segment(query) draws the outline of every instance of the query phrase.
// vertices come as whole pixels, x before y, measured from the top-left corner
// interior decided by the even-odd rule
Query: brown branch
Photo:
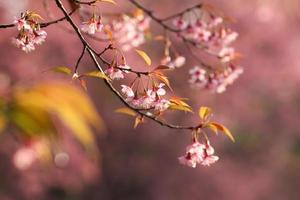
[[[66,20],[66,17],[61,17],[61,18],[51,21],[44,23],[39,23],[40,27],[43,28],[44,28],[53,24],[55,24],[60,22]],[[13,24],[0,24],[0,29],[3,28],[10,28],[15,27],[15,24],[11,23]],[[74,14],[75,12],[78,8],[73,9],[71,12],[68,13],[69,16],[72,16],[73,12]]]
[[[131,106],[114,87],[110,81],[104,80],[104,82],[107,86],[119,99],[125,106],[133,110],[141,116],[145,117],[152,120],[161,125],[164,126],[168,127],[172,129],[189,130],[193,130],[198,129],[202,127],[202,125],[196,126],[180,126],[167,123],[162,121],[158,119],[154,116],[143,112],[142,111]],[[77,26],[70,16],[68,14],[61,1],[62,0],[55,0],[58,7],[64,14],[67,20],[74,30],[82,43],[86,48],[87,51],[94,63],[100,72],[103,72],[103,70],[96,58],[97,54],[93,49],[87,42]],[[101,60],[101,56],[97,56],[100,58]]]

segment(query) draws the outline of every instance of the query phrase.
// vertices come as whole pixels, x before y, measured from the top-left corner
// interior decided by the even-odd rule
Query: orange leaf
[[[225,134],[234,142],[235,142],[235,140],[231,133],[224,125],[213,122],[210,122],[212,123],[208,123],[214,126],[219,130],[223,132]]]
[[[134,117],[138,114],[136,112],[129,108],[125,107],[117,109],[116,108],[115,112],[118,113],[129,115]]]
[[[136,50],[138,49],[134,50],[143,58],[146,63],[146,64],[150,66],[152,62],[150,58],[144,51],[140,50]]]

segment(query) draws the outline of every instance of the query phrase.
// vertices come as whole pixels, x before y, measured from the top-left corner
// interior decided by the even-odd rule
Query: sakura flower
[[[164,60],[161,60],[161,64],[164,65],[168,66],[171,69],[179,68],[183,66],[185,64],[186,60],[187,59],[183,56],[178,56],[174,59],[176,60],[172,60],[170,56],[167,56],[162,59]]]
[[[135,95],[131,87],[125,85],[121,85],[122,88],[121,91],[126,97],[127,98],[126,100],[128,101],[133,99]]]
[[[203,160],[201,161],[201,165],[205,166],[209,166],[219,160],[219,157],[217,156],[212,155],[214,154],[214,148],[210,145],[209,141],[207,141],[205,146]]]
[[[13,22],[17,27],[18,32],[19,31],[23,29],[27,31],[32,31],[32,28],[29,22],[23,18],[18,19],[16,16],[15,19]]]
[[[170,101],[169,101],[165,99],[161,99],[157,100],[154,104],[155,108],[155,110],[161,111],[160,112],[164,111],[168,109],[170,105]]]
[[[34,32],[35,36],[33,40],[33,43],[40,45],[41,43],[42,45],[43,41],[44,43],[47,36],[47,33],[43,30],[39,30]]]
[[[112,80],[116,79],[117,80],[122,79],[124,78],[124,74],[123,74],[122,70],[118,69],[114,67],[109,67],[109,68],[105,70],[105,72]]]
[[[190,77],[189,82],[190,84],[194,84],[198,86],[202,86],[207,83],[206,75],[206,71],[198,66],[196,66],[189,71]]]
[[[179,18],[178,18],[174,20],[173,21],[174,26],[181,30],[186,29],[188,25],[188,22],[181,17]]]
[[[14,38],[13,37],[12,42],[16,47],[20,48],[27,53],[32,51],[35,50],[35,47],[33,42],[27,37],[28,38],[20,36],[16,38]]]
[[[156,91],[156,95],[159,96],[164,96],[166,93],[166,91],[163,87],[166,85],[163,83],[161,83],[157,86]]]
[[[89,20],[90,21],[83,22],[81,26],[81,29],[82,31],[92,35],[96,33],[97,32],[98,32],[102,31],[103,25],[101,21],[101,17],[96,17],[98,16],[94,14]]]
[[[190,167],[195,168],[197,164],[200,164],[204,166],[209,166],[217,161],[218,161],[219,157],[214,155],[214,149],[210,144],[208,140],[205,145],[198,142],[195,142],[191,145],[187,147],[185,155],[178,158],[180,163],[184,165],[186,165]]]
[[[14,25],[15,23],[19,32],[18,36],[12,39],[12,43],[17,47],[21,49],[27,53],[32,51],[35,50],[35,45],[37,44],[38,45],[42,44],[45,40],[47,36],[47,33],[43,30],[41,30],[39,25],[38,23],[32,15],[32,12],[27,11],[29,12],[23,13],[21,18],[19,19],[16,18],[14,21]]]
[[[184,165],[186,165],[190,167],[195,168],[197,164],[201,163],[203,160],[204,153],[205,147],[206,146],[198,142],[194,142],[194,143],[186,148],[186,153],[185,155],[178,158],[179,162]]]
[[[132,48],[137,47],[146,42],[146,33],[150,26],[151,18],[147,17],[143,15],[135,16],[132,17],[127,15],[123,15],[121,19],[112,21],[109,26],[111,31],[114,32],[114,36],[120,44],[122,50],[127,51],[131,49]]]

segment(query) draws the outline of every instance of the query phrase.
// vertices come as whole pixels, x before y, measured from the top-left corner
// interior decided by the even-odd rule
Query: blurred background
[[[21,146],[10,133],[10,129],[0,136],[0,199],[5,200],[60,199],[58,200],[139,199],[171,200],[188,199],[261,200],[265,199],[280,200],[285,199],[294,200],[299,199],[300,193],[300,68],[299,64],[300,42],[300,2],[296,0],[254,0],[250,1],[236,0],[227,1],[221,0],[208,1],[227,15],[236,19],[231,27],[241,35],[234,46],[244,55],[240,62],[245,69],[244,74],[223,94],[213,94],[192,88],[187,84],[188,72],[197,62],[190,58],[185,66],[169,74],[176,95],[190,98],[189,102],[194,109],[204,105],[212,107],[215,113],[214,118],[228,127],[236,138],[236,143],[232,143],[226,137],[211,135],[211,141],[220,159],[216,164],[210,167],[200,167],[193,169],[178,164],[177,157],[183,154],[186,146],[190,143],[190,136],[187,132],[170,130],[152,122],[148,122],[133,130],[133,118],[116,114],[112,111],[122,106],[119,100],[103,85],[101,80],[88,80],[89,93],[105,123],[106,129],[103,134],[96,134],[97,142],[100,152],[99,160],[92,159],[83,151],[81,146],[66,135],[60,148],[69,156],[68,163],[62,166],[46,165],[37,162],[24,170],[20,170],[13,164],[12,157]],[[65,79],[62,75],[41,73],[47,69],[57,66],[74,66],[82,48],[78,39],[56,26],[45,28],[48,34],[47,42],[28,55],[11,45],[11,38],[17,34],[16,28],[2,29],[0,39],[0,59],[2,79],[0,87],[4,87],[7,82],[29,84],[42,80]],[[11,23],[16,15],[27,9],[35,10],[47,19],[42,3],[32,0],[0,0],[0,24]],[[159,1],[139,0],[148,8],[154,10],[157,16],[165,17],[198,3],[200,1],[164,0]],[[99,8],[112,13],[135,9],[126,1],[116,0],[118,6],[100,4]],[[163,51],[161,45],[154,43],[148,43],[142,46],[157,64]],[[197,115],[177,113],[169,117],[172,122],[183,124],[197,123]],[[140,65],[141,60],[127,52],[127,63],[133,67]],[[80,66],[85,69],[93,69],[93,64],[87,55]],[[62,16],[51,1],[55,16]],[[157,25],[152,22],[154,32],[158,32]],[[106,44],[92,42],[100,48]],[[184,55],[186,50],[180,47],[179,51]]]

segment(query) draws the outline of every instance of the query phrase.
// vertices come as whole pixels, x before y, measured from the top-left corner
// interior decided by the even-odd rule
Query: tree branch
[[[189,130],[193,130],[198,129],[202,127],[202,125],[194,126],[180,126],[167,123],[162,121],[158,119],[154,116],[143,112],[142,111],[131,106],[114,87],[110,81],[104,80],[104,82],[109,89],[114,93],[125,106],[135,111],[139,115],[147,118],[150,119],[163,126],[168,127],[172,129]],[[92,60],[100,72],[104,72],[101,66],[97,60],[96,58],[97,54],[93,49],[87,42],[77,26],[70,16],[68,14],[61,1],[62,0],[55,0],[58,7],[64,14],[66,19],[72,27],[76,33],[82,43],[86,48],[86,49]],[[101,60],[101,56],[97,56],[100,58]]]

